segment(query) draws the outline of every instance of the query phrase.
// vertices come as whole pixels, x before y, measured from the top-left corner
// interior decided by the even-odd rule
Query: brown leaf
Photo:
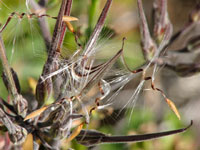
[[[49,106],[45,106],[41,108],[34,111],[25,117],[24,120],[25,121],[29,119],[31,119],[38,116],[43,112],[50,106],[48,105]]]
[[[70,16],[63,16],[63,21],[65,22],[78,21],[78,18]]]
[[[69,138],[67,138],[66,142],[70,142],[71,141],[78,135],[79,135],[79,134],[83,127],[83,123],[81,124],[75,129],[73,131]]]
[[[68,29],[70,31],[73,33],[74,33],[74,29],[71,23],[67,21],[65,22]]]

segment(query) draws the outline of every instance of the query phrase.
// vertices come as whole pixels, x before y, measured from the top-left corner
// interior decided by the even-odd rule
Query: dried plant
[[[47,51],[47,59],[40,77],[37,83],[35,96],[37,101],[37,107],[33,110],[28,110],[29,103],[20,93],[20,87],[17,75],[13,68],[9,64],[6,56],[6,52],[2,38],[0,36],[0,55],[3,66],[3,81],[9,92],[12,101],[8,102],[0,98],[0,120],[2,124],[1,129],[9,133],[9,137],[15,147],[20,147],[25,141],[28,134],[31,134],[33,138],[33,149],[35,150],[44,148],[49,149],[60,149],[61,141],[66,138],[68,143],[75,138],[80,144],[88,146],[104,143],[115,143],[138,142],[149,140],[183,132],[187,130],[192,124],[185,128],[170,131],[140,135],[118,136],[112,136],[93,130],[84,130],[83,127],[90,123],[91,116],[94,110],[105,109],[112,104],[109,99],[118,95],[112,94],[114,86],[119,91],[132,79],[136,73],[142,73],[142,77],[139,85],[128,102],[127,106],[132,99],[136,99],[143,86],[146,81],[150,80],[152,89],[161,93],[167,103],[176,116],[180,119],[180,115],[174,103],[167,97],[163,91],[154,84],[155,76],[158,67],[164,64],[167,67],[174,70],[182,76],[187,76],[199,71],[199,67],[198,63],[190,64],[174,64],[164,58],[170,51],[170,47],[180,38],[184,38],[184,43],[180,49],[176,49],[177,52],[187,51],[192,53],[199,45],[199,36],[185,37],[190,30],[199,22],[199,7],[191,14],[189,24],[183,29],[176,34],[172,35],[173,28],[168,16],[167,7],[167,0],[155,0],[153,5],[154,7],[154,22],[153,37],[150,33],[144,12],[141,0],[138,0],[138,10],[140,22],[141,40],[141,45],[146,62],[140,69],[131,70],[128,66],[123,56],[125,37],[122,42],[122,48],[107,61],[103,63],[96,65],[95,54],[98,52],[96,46],[112,1],[113,0],[107,0],[96,25],[86,45],[79,44],[79,39],[78,32],[76,32],[70,22],[78,19],[70,15],[72,4],[72,0],[62,0],[60,10],[57,17],[52,17],[43,12],[41,14],[35,13],[21,13],[13,12],[2,27],[0,33],[3,32],[8,24],[15,15],[22,19],[25,15],[29,18],[34,17],[38,18],[40,29],[46,45]],[[74,34],[75,40],[77,44],[77,51],[68,59],[62,58],[61,51],[65,34],[67,29]],[[112,80],[107,80],[109,77],[109,71],[120,57],[126,71],[118,75],[111,75]],[[33,0],[26,0],[28,6],[30,4],[35,11],[40,9],[46,6],[47,0],[40,0],[38,4]],[[50,17],[57,20],[52,37],[51,37],[45,17]],[[99,89],[92,97],[88,96],[89,91],[96,87]],[[48,105],[44,104],[53,94],[54,102]],[[147,76],[146,73],[150,67],[154,67],[152,76]]]

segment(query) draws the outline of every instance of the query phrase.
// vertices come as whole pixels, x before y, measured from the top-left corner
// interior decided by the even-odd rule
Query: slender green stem
[[[9,90],[11,93],[13,97],[17,95],[18,95],[14,80],[12,75],[8,61],[6,56],[4,43],[1,37],[1,34],[0,37],[0,58],[2,62],[3,68],[7,77],[8,81],[8,86]]]

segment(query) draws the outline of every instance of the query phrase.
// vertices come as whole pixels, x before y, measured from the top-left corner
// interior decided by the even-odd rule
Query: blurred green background
[[[27,16],[20,20],[16,15],[10,22],[2,34],[5,45],[8,58],[11,65],[18,74],[23,94],[30,93],[31,89],[28,83],[28,79],[31,77],[37,80],[41,74],[42,68],[46,59],[46,54],[45,47],[36,18],[27,19]],[[125,57],[128,64],[132,69],[139,67],[144,63],[144,61],[140,46],[140,39],[137,12],[136,0],[114,0],[106,21],[105,29],[103,31],[99,44],[101,51],[97,56],[98,59],[106,60],[121,48],[122,40],[123,36],[127,38],[125,45]],[[151,105],[143,103],[136,106],[130,115],[130,111],[125,111],[120,119],[116,117],[117,111],[106,116],[107,112],[100,112],[93,115],[91,123],[88,128],[99,130],[112,135],[142,134],[180,128],[186,125],[177,119],[175,115],[168,109],[161,120],[157,120],[155,112],[150,107]],[[107,150],[174,150],[181,150],[198,149],[198,143],[194,133],[190,130],[185,133],[156,140],[146,142],[129,144],[106,144],[95,147],[92,149]],[[74,0],[71,15],[80,19],[78,22],[73,22],[74,30],[79,30],[81,34],[80,40],[83,45],[86,43],[94,27],[105,1],[106,0]],[[182,1],[178,0],[174,1],[170,0],[169,3],[170,16],[174,25],[174,29],[176,30],[186,22],[187,14],[194,6],[194,1]],[[0,0],[0,22],[3,26],[11,12],[19,12],[17,13],[28,12],[24,0]],[[67,32],[64,42],[62,53],[63,56],[68,57],[76,48],[73,34]],[[61,0],[49,0],[47,7],[47,13],[51,16],[56,16],[58,12]],[[75,149],[83,150],[87,148],[76,143],[74,140],[70,145],[64,142],[63,149],[71,147]],[[146,0],[144,2],[145,10],[150,19],[150,11],[152,7],[152,1]],[[0,79],[0,96],[6,99],[8,94]],[[53,32],[55,20],[47,17],[51,33]],[[179,18],[173,16],[174,12],[184,10]]]

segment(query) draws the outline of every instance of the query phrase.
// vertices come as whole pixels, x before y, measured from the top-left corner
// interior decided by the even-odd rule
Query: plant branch
[[[88,54],[88,58],[91,55],[93,47],[94,47],[97,42],[98,39],[101,31],[103,27],[106,17],[108,13],[108,11],[111,5],[112,1],[113,0],[107,0],[107,1],[104,7],[98,20],[94,30],[91,36],[90,37],[89,41],[88,41],[84,51],[83,53],[84,55]]]

